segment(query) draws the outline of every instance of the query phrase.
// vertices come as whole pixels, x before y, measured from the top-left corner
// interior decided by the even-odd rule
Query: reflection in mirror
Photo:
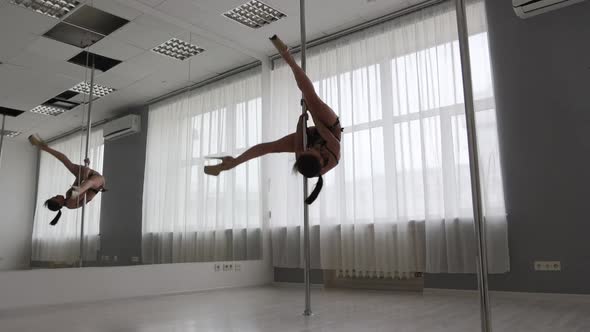
[[[99,229],[102,193],[105,189],[105,179],[102,175],[104,143],[102,129],[94,130],[91,125],[93,104],[100,98],[110,94],[114,90],[95,84],[96,64],[100,60],[92,51],[93,38],[91,34],[85,34],[79,46],[86,46],[81,63],[85,69],[83,80],[68,90],[55,97],[50,107],[65,111],[61,106],[70,103],[80,105],[71,112],[80,113],[76,117],[80,122],[77,133],[45,142],[37,133],[28,137],[29,142],[40,151],[38,175],[36,207],[32,237],[31,268],[85,266],[84,262],[90,263],[96,261],[96,254],[99,244]]]
[[[234,154],[260,142],[261,94],[260,72],[258,68],[243,73],[197,89],[190,89],[192,67],[190,60],[186,69],[188,85],[183,92],[149,107],[144,188],[142,240],[142,255],[144,263],[169,263],[203,261],[224,261],[254,259],[261,258],[260,166],[258,162],[249,163],[229,174],[213,177],[205,175],[202,170],[209,159]],[[186,41],[192,45],[199,45],[198,37],[190,33]]]
[[[23,85],[40,85],[39,91],[22,94],[16,103],[0,104],[7,110],[17,108],[26,112],[15,120],[7,119],[1,159],[10,159],[0,165],[1,207],[16,206],[12,213],[2,217],[10,219],[14,241],[0,240],[0,270],[124,265],[261,259],[262,252],[260,181],[260,163],[252,162],[219,177],[208,177],[201,172],[209,157],[238,154],[261,140],[261,95],[259,62],[249,56],[166,20],[134,9],[119,12],[88,0],[69,9],[60,21],[24,6],[9,3],[3,8],[45,24],[31,44],[0,67],[3,80],[8,74]]]

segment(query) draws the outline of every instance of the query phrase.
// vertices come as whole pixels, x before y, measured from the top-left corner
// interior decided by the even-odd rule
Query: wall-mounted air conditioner
[[[141,119],[139,115],[132,114],[111,121],[105,124],[103,130],[103,136],[106,141],[118,139],[127,136],[140,132],[141,126]]]
[[[527,18],[541,14],[550,11],[554,10],[581,2],[586,0],[513,0],[513,7],[517,15],[522,18]]]

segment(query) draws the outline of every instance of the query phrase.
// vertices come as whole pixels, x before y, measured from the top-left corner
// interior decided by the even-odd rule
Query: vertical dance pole
[[[6,116],[16,117],[24,113],[23,111],[18,110],[4,107],[0,106],[0,115],[2,115],[0,134],[0,167],[2,162],[3,144],[5,133]]]
[[[91,74],[89,92],[89,101],[87,111],[86,139],[85,150],[85,155],[84,164],[87,169],[89,167],[88,158],[91,128],[91,114],[93,99],[93,92],[95,65],[94,60],[94,56],[92,56],[91,69]],[[79,267],[83,267],[84,249],[84,227],[86,207],[86,196],[84,193],[84,198],[82,208],[81,224],[80,235],[80,248]],[[80,185],[84,179],[84,173],[81,177]]]
[[[486,332],[491,332],[491,317],[489,305],[488,278],[488,270],[485,225],[482,208],[481,185],[480,179],[475,115],[472,79],[466,11],[464,0],[455,0],[461,62],[467,133],[470,169],[472,200],[477,248],[477,269],[480,301],[481,331]]]
[[[305,308],[303,316],[312,316],[311,303],[310,267],[311,263],[310,243],[309,224],[309,217],[308,204],[304,203],[304,264],[305,303]],[[300,0],[300,18],[301,40],[301,67],[305,73],[306,70],[306,40],[305,17],[305,0]],[[304,149],[307,149],[307,134],[306,121],[302,121],[303,143]],[[308,191],[308,180],[304,175],[303,180],[303,200],[307,199]],[[307,111],[306,104],[302,101],[302,113],[305,117]]]
[[[3,145],[4,135],[5,125],[6,115],[4,114],[2,114],[2,123],[0,133],[0,167],[2,163],[2,155]]]

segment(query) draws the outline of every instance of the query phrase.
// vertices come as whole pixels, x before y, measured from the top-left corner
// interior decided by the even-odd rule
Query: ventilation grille
[[[9,138],[13,138],[18,136],[22,133],[19,131],[6,130],[2,131],[0,129],[0,136],[4,136]]]
[[[179,60],[184,60],[201,53],[205,51],[203,48],[198,47],[198,46],[184,41],[176,38],[173,38],[151,50],[154,52],[168,57],[170,57]]]
[[[97,84],[93,84],[93,96],[99,98],[103,97],[115,91],[115,89],[109,87],[105,87]],[[82,82],[70,89],[70,90],[74,92],[81,93],[88,95],[90,94],[90,84],[87,82]]]
[[[40,105],[29,111],[31,112],[45,115],[56,116],[57,116],[64,113],[69,110],[62,108],[61,108],[45,105]]]
[[[244,25],[254,29],[257,29],[283,18],[287,16],[285,14],[257,0],[253,0],[249,2],[224,13],[223,16],[224,16]]]
[[[11,3],[24,7],[38,13],[46,15],[55,18],[60,19],[78,6],[80,2],[73,0],[11,0]]]

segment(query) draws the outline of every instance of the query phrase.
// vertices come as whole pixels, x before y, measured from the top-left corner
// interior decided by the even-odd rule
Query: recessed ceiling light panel
[[[260,1],[253,0],[249,2],[224,13],[223,16],[224,16],[251,28],[257,29],[276,21],[287,16],[285,14],[267,5]]]
[[[205,51],[203,48],[198,47],[198,46],[184,41],[176,38],[173,38],[168,41],[152,49],[153,52],[176,59],[180,60],[184,60],[201,53]]]
[[[43,105],[40,105],[30,110],[31,112],[46,115],[56,116],[61,114],[67,111],[66,109]]]
[[[94,83],[93,88],[93,96],[96,97],[100,98],[105,96],[115,91],[115,89],[109,87],[105,87]],[[75,86],[70,89],[72,91],[85,94],[88,95],[90,94],[90,84],[87,82],[81,82]]]
[[[78,6],[81,2],[74,0],[11,0],[11,3],[18,5],[34,11],[38,13],[46,15],[55,18],[60,19]]]
[[[20,135],[21,133],[20,131],[4,130],[5,131],[0,131],[0,135],[10,138],[13,138]]]

